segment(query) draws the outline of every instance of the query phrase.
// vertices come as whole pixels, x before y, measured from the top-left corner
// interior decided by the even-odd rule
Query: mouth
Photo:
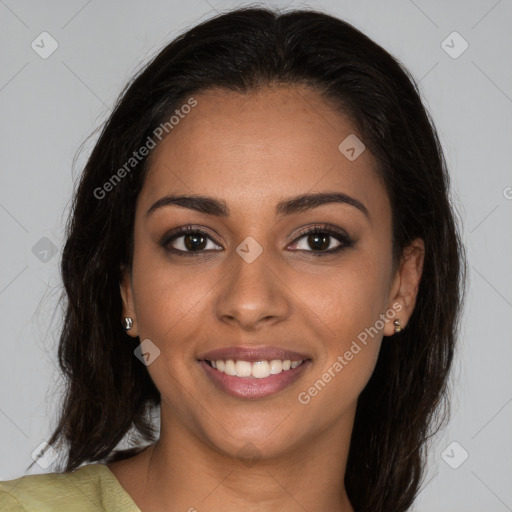
[[[248,399],[253,399],[269,397],[290,386],[297,380],[312,363],[312,359],[306,355],[273,347],[229,347],[209,352],[201,356],[198,361],[212,383],[219,389],[232,396]]]

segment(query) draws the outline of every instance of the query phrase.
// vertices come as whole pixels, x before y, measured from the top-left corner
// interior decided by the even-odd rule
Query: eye
[[[164,236],[160,242],[160,245],[170,252],[179,255],[183,255],[192,253],[196,253],[200,254],[204,251],[218,250],[222,250],[210,237],[209,233],[192,226],[185,226],[172,233],[164,235]]]
[[[310,252],[318,256],[336,253],[346,248],[354,246],[354,242],[350,237],[346,231],[325,226],[314,226],[302,231],[300,235],[292,245],[296,245],[295,250]],[[336,241],[338,242],[336,246]]]

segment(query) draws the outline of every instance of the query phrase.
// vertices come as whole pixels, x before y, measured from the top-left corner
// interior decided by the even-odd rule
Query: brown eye
[[[188,250],[192,251],[205,249],[206,245],[206,237],[201,234],[197,233],[198,234],[188,234],[183,236],[183,244],[186,248]]]
[[[317,251],[321,251],[325,250],[329,248],[331,242],[332,236],[327,234],[317,234],[307,235],[307,243],[313,250]]]
[[[184,228],[172,234],[164,236],[160,244],[168,251],[176,254],[199,253],[203,251],[222,250],[211,238],[207,233],[196,228]]]
[[[303,231],[299,237],[293,243],[293,249],[299,251],[309,252],[320,256],[335,253],[349,247],[353,247],[355,243],[346,232],[335,230],[331,228],[317,226]]]

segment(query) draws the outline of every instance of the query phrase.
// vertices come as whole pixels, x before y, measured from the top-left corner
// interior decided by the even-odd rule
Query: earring
[[[397,318],[397,320],[394,320],[395,330],[394,332],[396,333],[400,333],[402,331],[402,327],[400,326],[400,322]]]
[[[133,322],[132,318],[128,317],[125,317],[124,320],[124,329],[127,331],[131,329],[133,324]]]

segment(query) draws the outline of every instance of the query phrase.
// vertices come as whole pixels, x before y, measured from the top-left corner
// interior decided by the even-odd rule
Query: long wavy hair
[[[347,22],[314,10],[275,11],[265,8],[242,8],[219,15],[188,30],[162,49],[151,62],[134,77],[121,94],[92,151],[74,193],[61,262],[65,311],[57,358],[66,383],[58,423],[48,443],[67,457],[59,471],[69,472],[86,463],[105,463],[133,456],[156,439],[156,429],[148,413],[160,405],[160,395],[144,365],[133,355],[139,341],[128,336],[121,326],[122,306],[119,287],[122,266],[131,267],[133,251],[133,231],[136,202],[150,164],[146,155],[104,194],[97,191],[125,164],[192,94],[214,88],[246,93],[271,84],[308,85],[343,115],[348,115],[377,162],[392,206],[393,252],[396,261],[414,237],[425,241],[425,261],[415,309],[404,332],[382,345],[374,373],[359,397],[344,481],[351,502],[357,512],[398,512],[407,510],[414,501],[424,477],[428,442],[449,417],[449,372],[452,365],[464,294],[466,260],[454,209],[450,199],[449,178],[443,153],[431,116],[422,104],[417,83],[404,67],[385,50]],[[117,449],[129,432],[135,433],[135,446],[126,450]]]

